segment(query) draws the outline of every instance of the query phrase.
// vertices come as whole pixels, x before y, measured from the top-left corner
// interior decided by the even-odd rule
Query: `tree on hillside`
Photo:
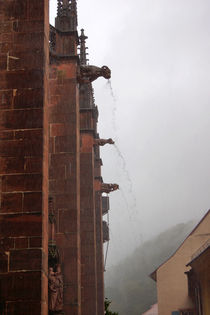
[[[105,315],[119,315],[119,314],[115,312],[111,312],[109,309],[109,305],[111,304],[111,300],[110,302],[106,297],[105,302]]]

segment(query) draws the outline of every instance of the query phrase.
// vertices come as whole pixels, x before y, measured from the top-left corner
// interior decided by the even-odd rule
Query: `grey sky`
[[[107,266],[115,263],[142,241],[179,222],[201,218],[210,206],[210,56],[210,22],[209,18],[210,0],[105,0],[78,0],[79,29],[84,26],[88,41],[90,64],[107,65],[112,69],[112,77],[111,81],[116,100],[115,102],[111,96],[109,88],[105,80],[100,78],[94,85],[96,101],[100,111],[99,128],[101,137],[112,137],[116,142],[124,158],[124,162],[113,146],[106,146],[101,151],[104,164],[103,169],[104,182],[118,182],[122,190],[110,194],[111,211],[110,218],[111,241]],[[56,0],[51,0],[51,5],[56,5]]]

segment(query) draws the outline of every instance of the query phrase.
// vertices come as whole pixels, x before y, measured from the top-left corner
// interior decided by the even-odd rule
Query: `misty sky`
[[[118,183],[121,187],[120,191],[110,194],[110,233],[111,238],[107,263],[107,267],[117,262],[141,242],[155,235],[170,226],[193,219],[199,220],[210,207],[210,43],[210,0],[90,0],[78,0],[79,30],[84,27],[88,40],[90,64],[107,65],[112,69],[112,94],[106,80],[100,78],[94,83],[96,103],[99,108],[99,129],[101,138],[112,137],[120,151],[120,154],[114,146],[105,146],[101,151],[103,162],[103,182]],[[56,0],[51,0],[51,17],[56,11]]]

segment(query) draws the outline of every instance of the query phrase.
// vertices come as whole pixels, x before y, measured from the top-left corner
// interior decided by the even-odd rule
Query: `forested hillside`
[[[110,268],[105,272],[106,290],[106,297],[112,301],[111,308],[114,311],[119,312],[119,315],[139,315],[146,310],[157,301],[156,292],[156,286],[154,281],[148,276],[153,271],[173,253],[185,238],[195,225],[195,222],[191,222],[184,224],[179,224],[171,228],[160,234],[155,238],[144,243],[140,246],[126,259],[116,266]]]

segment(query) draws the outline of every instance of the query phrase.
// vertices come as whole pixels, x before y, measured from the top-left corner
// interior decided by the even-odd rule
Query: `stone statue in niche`
[[[104,193],[108,193],[107,194],[111,192],[119,189],[119,185],[117,184],[110,184],[102,183],[101,187],[101,191]]]
[[[106,144],[114,144],[115,142],[110,138],[108,139],[96,139],[94,140],[94,144],[101,146],[104,146]]]
[[[110,79],[111,77],[111,70],[106,66],[99,67],[90,65],[81,65],[80,68],[80,70],[77,77],[79,83],[83,84],[86,83],[90,83],[100,77],[104,77],[106,79]]]
[[[48,282],[49,280],[49,314],[51,315],[58,314],[64,314],[62,313],[63,307],[63,279],[60,266],[59,263],[56,267],[56,269],[55,273],[52,267],[49,268]]]

